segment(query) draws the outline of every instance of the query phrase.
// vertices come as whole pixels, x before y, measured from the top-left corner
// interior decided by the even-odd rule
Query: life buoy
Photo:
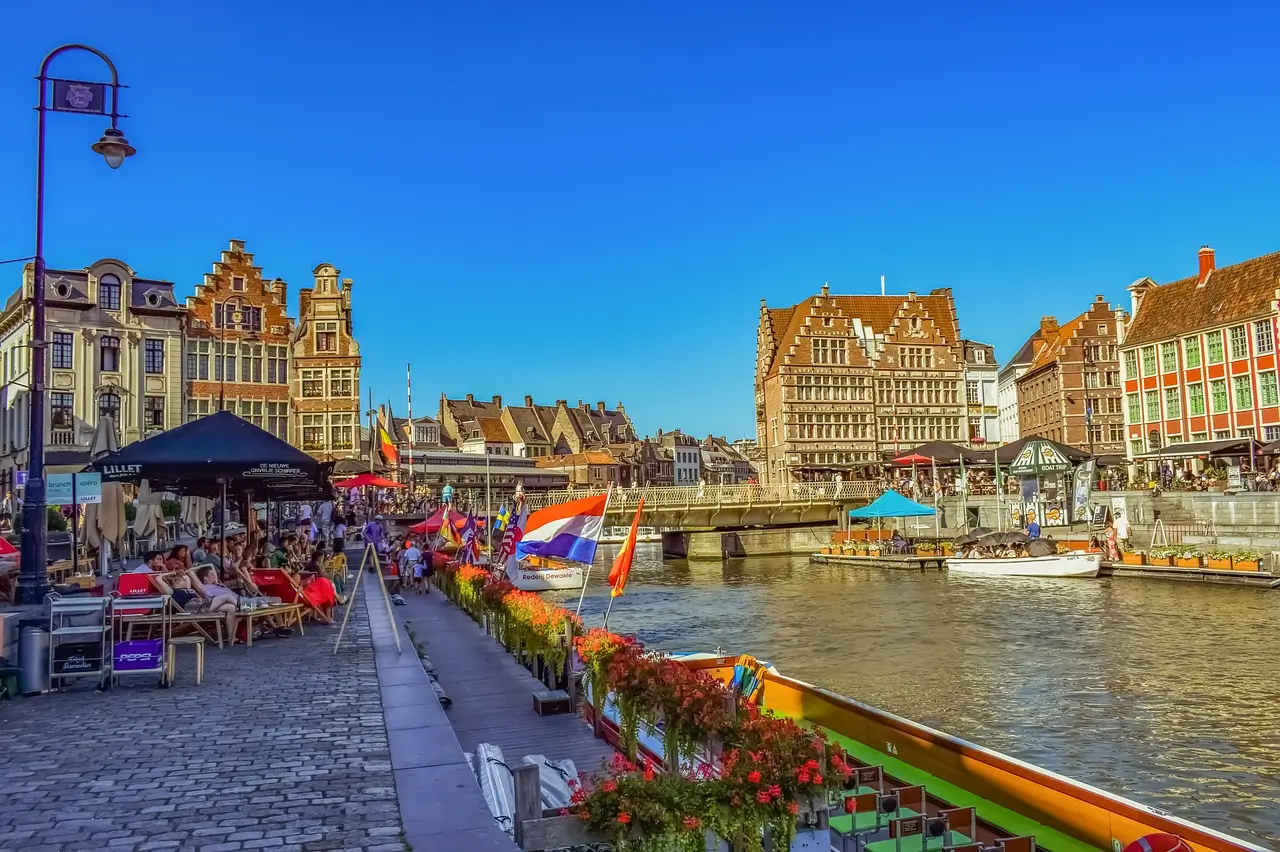
[[[1178,836],[1167,833],[1154,833],[1139,838],[1124,847],[1123,852],[1192,852],[1191,847]]]

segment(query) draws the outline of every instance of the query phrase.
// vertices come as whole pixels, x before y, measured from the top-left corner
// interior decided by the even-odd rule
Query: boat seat
[[[829,824],[831,828],[844,835],[872,834],[881,830],[890,819],[917,817],[921,815],[920,811],[903,807],[900,798],[893,794],[881,794],[874,791],[863,791],[852,796],[853,812],[829,817]]]
[[[998,848],[1004,852],[1036,852],[1037,847],[1035,841],[1034,836],[1026,835],[1000,839],[997,840]]]
[[[958,845],[964,845],[972,842],[972,838],[955,831],[948,831],[946,819],[917,815],[910,817],[902,817],[889,820],[889,839],[868,843],[863,847],[865,852],[937,852]]]

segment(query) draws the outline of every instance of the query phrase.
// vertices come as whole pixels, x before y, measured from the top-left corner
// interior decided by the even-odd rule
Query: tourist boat
[[[580,589],[583,583],[583,566],[577,563],[534,557],[528,557],[518,562],[513,561],[507,565],[507,577],[517,588],[527,591],[543,591],[573,589]]]
[[[604,529],[599,540],[599,544],[610,544],[619,545],[624,543],[630,531],[629,527],[621,526],[612,526]],[[637,542],[645,543],[662,542],[662,532],[653,527],[640,526],[637,531]]]
[[[881,792],[921,785],[929,807],[976,808],[978,840],[988,847],[999,837],[1033,837],[1035,849],[1053,852],[1119,851],[1139,838],[1160,832],[1178,836],[1193,852],[1265,852],[1265,848],[1027,763],[825,689],[781,674],[773,667],[745,657],[701,653],[675,656],[687,666],[703,670],[730,685],[743,679],[743,669],[750,669],[751,695],[763,711],[789,717],[819,730],[847,750],[855,765],[880,768]],[[638,742],[655,760],[662,760],[661,733],[642,728]],[[617,744],[617,712],[608,701],[602,714],[604,736]],[[833,834],[852,826],[853,818],[833,811],[831,819]],[[847,849],[857,848],[852,838],[833,839],[833,845],[848,841]],[[883,826],[877,839],[885,837]]]
[[[993,576],[1048,577],[1068,578],[1097,576],[1101,566],[1101,553],[1074,552],[1061,554],[1033,557],[984,557],[978,558],[950,557],[945,560],[949,571],[957,573]]]

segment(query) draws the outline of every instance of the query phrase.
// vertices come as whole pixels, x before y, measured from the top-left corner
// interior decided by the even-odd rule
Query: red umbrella
[[[928,464],[932,463],[933,459],[917,454],[912,454],[905,456],[893,459],[893,462],[901,464]]]
[[[398,488],[405,487],[403,484],[380,477],[370,473],[364,473],[351,478],[332,483],[335,487],[344,488],[353,488],[369,486],[391,488]]]
[[[446,509],[442,507],[425,520],[408,528],[408,532],[415,534],[435,534],[441,529]],[[450,509],[449,513],[451,521],[456,529],[460,531],[466,523],[468,517]],[[477,526],[484,526],[485,522],[483,518],[476,518]]]

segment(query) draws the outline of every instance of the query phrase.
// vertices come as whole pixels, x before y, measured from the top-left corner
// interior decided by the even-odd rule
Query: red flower
[[[604,792],[611,793],[616,791],[617,787],[617,783],[612,779],[606,779],[602,784],[602,788]]]
[[[643,781],[650,782],[654,780],[654,772],[652,768],[646,768],[643,774]]]
[[[811,783],[811,776],[809,772],[803,768],[797,771],[797,777],[799,782],[803,784],[807,784]]]
[[[759,783],[761,780],[761,775],[759,771],[753,770],[748,773],[747,779],[749,783]]]
[[[688,830],[695,830],[701,826],[700,820],[696,817],[691,815],[684,817],[683,822],[684,827]]]
[[[625,825],[631,822],[631,815],[626,812],[620,812],[617,817],[617,822]]]
[[[772,800],[767,790],[758,793],[756,798],[760,803],[767,804]]]
[[[792,816],[797,815],[799,811],[799,807],[797,802],[793,801],[788,803],[787,809]]]

